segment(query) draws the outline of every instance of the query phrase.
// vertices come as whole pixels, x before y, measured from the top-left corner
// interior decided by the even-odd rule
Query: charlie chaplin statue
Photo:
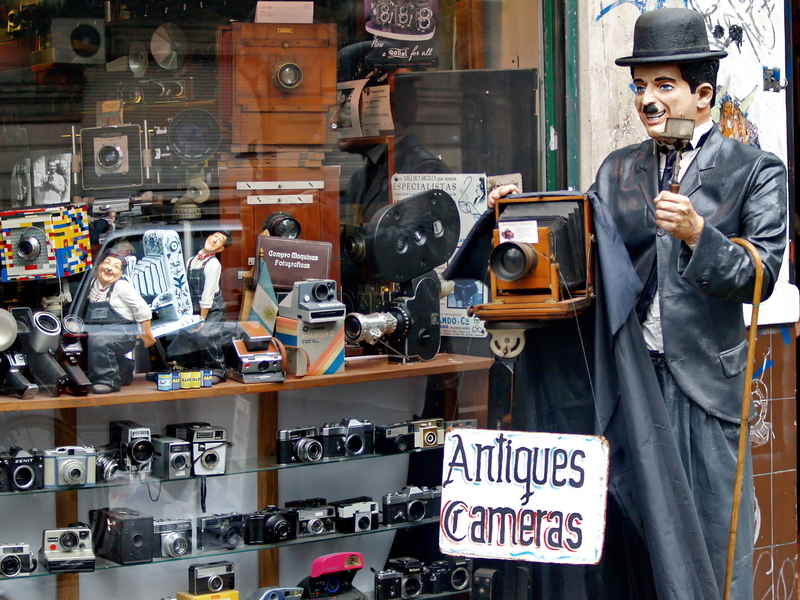
[[[225,327],[226,305],[220,286],[222,267],[217,255],[233,243],[231,231],[218,230],[208,235],[201,250],[187,262],[187,276],[194,314],[200,315],[204,320],[202,325],[179,331],[171,342],[167,351],[168,356],[177,360],[183,366],[189,368],[205,368],[211,370],[213,383],[218,383],[225,380],[225,352],[231,341],[232,337]]]
[[[122,278],[127,264],[123,256],[114,253],[105,255],[100,263],[94,268],[95,276],[90,286],[84,307],[83,320],[91,328],[87,340],[87,376],[93,385],[93,392],[101,394],[120,391],[122,385],[129,385],[133,379],[134,363],[127,355],[134,349],[137,339],[141,339],[147,348],[156,343],[151,331],[152,313],[148,304],[130,282]]]
[[[738,452],[737,446],[747,355],[742,303],[752,302],[756,277],[754,264],[747,250],[729,240],[734,237],[745,238],[757,248],[764,265],[762,299],[771,295],[779,272],[785,245],[787,200],[786,169],[777,156],[724,137],[711,118],[719,62],[728,52],[710,49],[703,17],[694,10],[666,8],[644,13],[636,20],[632,55],[617,59],[616,64],[630,69],[635,90],[634,105],[650,139],[612,152],[600,166],[592,190],[609,209],[642,287],[635,309],[650,357],[640,357],[646,369],[651,362],[664,401],[658,410],[672,431],[669,446],[686,480],[686,497],[672,505],[659,508],[689,516],[666,545],[653,542],[664,533],[646,523],[656,507],[636,507],[650,496],[631,488],[621,512],[639,541],[640,568],[650,574],[637,577],[632,598],[692,597],[707,600],[723,598],[730,523]],[[754,498],[752,459],[747,447],[731,598],[753,598]],[[691,142],[678,141],[666,127],[668,118],[693,120]],[[506,185],[490,194],[489,205],[516,188]],[[674,164],[677,145],[683,145],[677,173]],[[638,450],[627,448],[629,457]],[[669,573],[664,564],[674,565]],[[670,192],[670,184],[680,184]]]

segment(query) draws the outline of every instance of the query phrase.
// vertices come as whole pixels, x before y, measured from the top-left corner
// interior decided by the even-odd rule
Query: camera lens
[[[321,460],[323,453],[322,444],[317,440],[310,438],[303,438],[297,442],[295,448],[298,458],[303,462],[315,462]]]
[[[17,555],[9,555],[0,560],[0,573],[7,577],[11,577],[15,576],[21,572],[21,561]]]
[[[284,212],[277,212],[269,216],[265,223],[264,228],[273,236],[288,239],[295,239],[299,238],[302,232],[302,228],[298,220],[289,214]]]
[[[364,451],[365,445],[365,440],[363,434],[354,434],[347,437],[346,442],[346,454],[350,456],[355,456],[360,455]]]
[[[438,435],[436,431],[428,430],[430,431],[425,432],[424,438],[424,442],[426,446],[432,446],[437,445],[438,439]]]
[[[336,593],[340,590],[341,586],[340,580],[336,577],[330,577],[325,584],[325,588],[328,594],[332,595]]]
[[[103,481],[109,481],[117,475],[119,466],[116,458],[112,455],[98,453],[96,460],[97,472],[97,478]]]
[[[365,237],[360,233],[356,233],[346,237],[344,241],[344,254],[356,262],[363,262],[367,257],[367,247]]]
[[[59,539],[59,542],[63,549],[69,551],[73,550],[78,547],[79,541],[78,535],[73,531],[67,531],[62,533]]]
[[[395,445],[398,451],[405,451],[408,447],[408,441],[405,435],[400,435],[395,438]]]
[[[329,288],[327,283],[317,283],[313,285],[312,294],[315,300],[319,301],[323,301],[328,300],[330,293]]]
[[[265,596],[265,600],[282,600],[282,595],[275,591],[271,591]]]
[[[490,257],[490,268],[496,277],[503,281],[510,282],[517,281],[536,270],[538,263],[538,256],[533,246],[527,243],[503,242],[492,250]]]
[[[286,62],[277,64],[273,72],[273,82],[278,89],[282,91],[289,91],[298,87],[302,81],[303,77],[302,69],[295,63]]]
[[[215,467],[219,464],[220,460],[219,454],[214,451],[205,451],[201,456],[201,463],[204,468],[211,469]]]
[[[357,526],[356,531],[367,531],[372,529],[372,521],[371,516],[362,515],[357,518]]]
[[[243,536],[242,529],[237,525],[230,525],[221,529],[219,536],[223,546],[227,549],[233,549],[238,546]]]
[[[123,161],[123,154],[122,149],[118,146],[108,144],[103,146],[97,151],[96,158],[99,165],[103,168],[109,170],[115,169],[121,165]]]
[[[313,534],[321,534],[325,532],[325,527],[323,522],[319,519],[313,519],[308,522],[307,528],[309,532]]]
[[[171,459],[171,464],[173,468],[177,470],[181,470],[187,468],[189,464],[189,457],[185,454],[175,454]]]
[[[418,500],[414,500],[409,502],[407,508],[407,512],[409,521],[419,521],[423,519],[426,515],[425,504]]]
[[[402,594],[404,598],[413,598],[419,596],[422,591],[421,579],[417,576],[412,576],[404,578],[403,582],[403,592]]]
[[[79,57],[86,58],[90,58],[98,53],[102,44],[102,38],[98,29],[91,25],[87,24],[80,24],[70,33],[70,47]]]
[[[19,258],[26,260],[34,260],[39,256],[41,248],[39,240],[35,237],[29,236],[19,240],[16,251]]]
[[[140,548],[144,545],[145,541],[145,535],[139,532],[134,532],[131,538],[131,543],[134,548]]]
[[[76,485],[82,483],[85,473],[85,468],[83,464],[76,460],[67,460],[62,463],[60,471],[63,481],[68,485]]]
[[[35,475],[33,469],[27,465],[20,465],[14,469],[13,476],[14,485],[20,490],[26,490],[32,487],[35,481]]]
[[[288,539],[291,533],[291,525],[285,517],[278,515],[274,515],[269,518],[265,524],[265,529],[270,540],[280,541]]]
[[[153,457],[155,449],[151,441],[147,439],[137,439],[132,442],[128,448],[129,456],[137,463],[142,463],[149,462]]]
[[[223,589],[224,585],[222,578],[216,575],[214,575],[209,577],[208,582],[208,586],[209,590],[213,592],[217,592]]]
[[[450,580],[452,588],[459,591],[464,589],[468,586],[470,579],[469,570],[464,567],[457,567],[451,574]]]
[[[162,544],[162,555],[174,557],[179,557],[185,555],[189,550],[189,544],[187,539],[177,533],[173,532],[164,537]]]

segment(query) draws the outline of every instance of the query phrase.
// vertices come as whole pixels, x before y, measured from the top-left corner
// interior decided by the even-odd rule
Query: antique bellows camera
[[[495,207],[496,225],[492,240],[493,247],[489,261],[492,302],[471,307],[471,313],[486,321],[511,321],[559,318],[569,316],[588,307],[594,294],[591,205],[586,195],[571,195],[565,192],[512,195],[499,199]]]

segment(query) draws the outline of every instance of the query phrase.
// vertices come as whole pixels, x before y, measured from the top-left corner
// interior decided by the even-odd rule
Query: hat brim
[[[619,66],[631,66],[647,64],[672,63],[681,63],[725,58],[729,54],[724,50],[697,53],[690,53],[671,55],[645,56],[632,56],[619,58],[615,60],[615,64]]]

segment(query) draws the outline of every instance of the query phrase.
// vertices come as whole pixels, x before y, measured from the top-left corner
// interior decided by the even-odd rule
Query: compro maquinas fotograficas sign
[[[572,564],[596,564],[600,560],[604,539],[609,457],[608,443],[603,437],[595,436],[453,428],[447,431],[444,447],[440,548],[443,552],[464,556]]]

